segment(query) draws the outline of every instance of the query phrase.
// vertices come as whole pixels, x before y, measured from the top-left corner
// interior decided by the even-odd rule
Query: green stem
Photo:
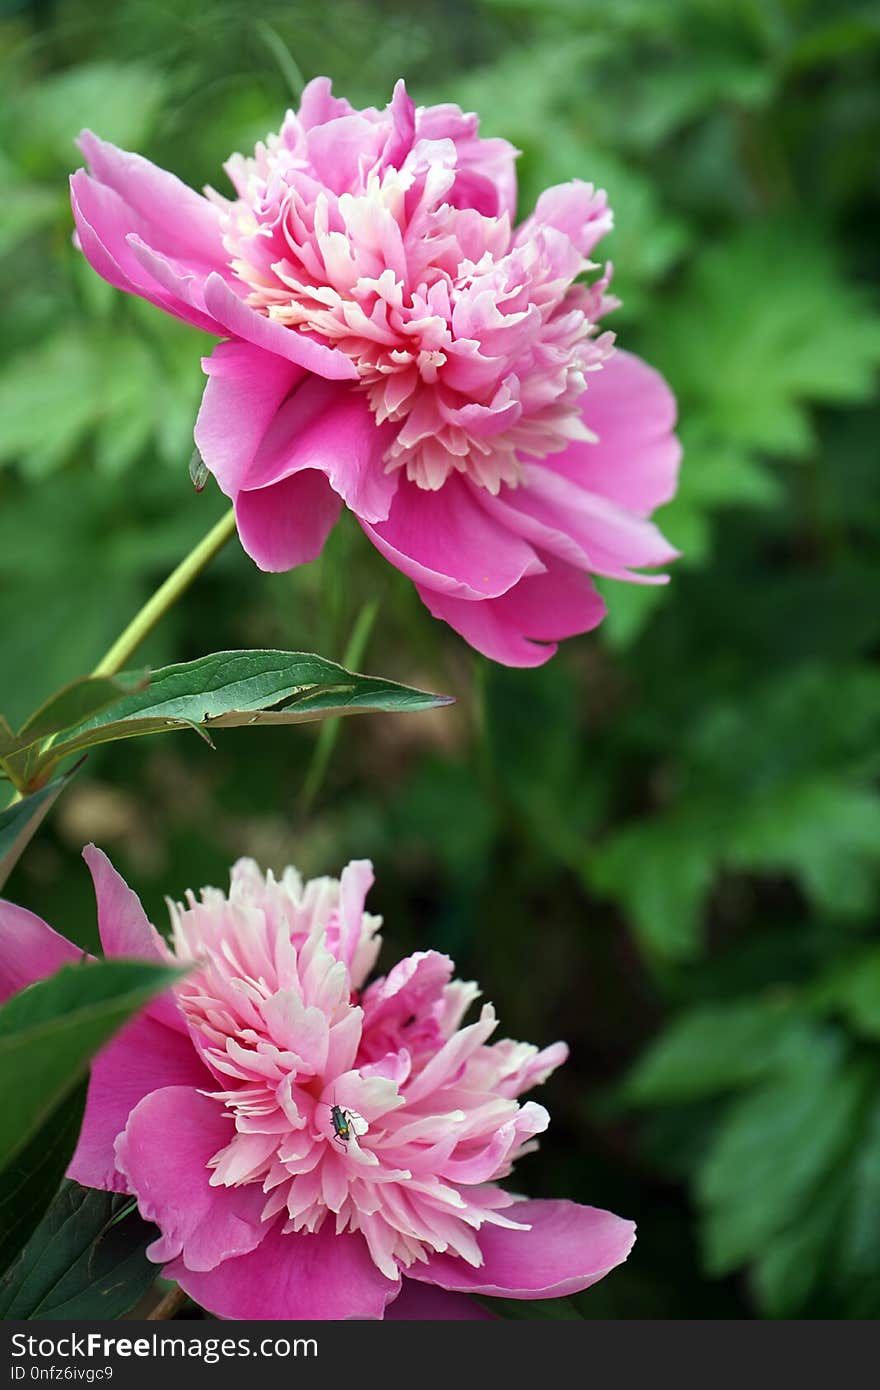
[[[340,732],[341,718],[325,720],[322,724],[300,795],[300,810],[304,813],[310,809],[323,783]],[[378,600],[369,600],[360,610],[341,663],[348,669],[357,669],[363,657],[379,608]]]
[[[235,532],[235,513],[230,509],[194,549],[190,552],[141,609],[93,670],[92,676],[105,676],[114,675],[124,668],[132,655],[151,632],[166,613]]]

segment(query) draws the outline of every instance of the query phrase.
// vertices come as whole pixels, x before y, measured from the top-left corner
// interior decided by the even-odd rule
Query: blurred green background
[[[446,0],[303,3],[298,0],[123,0],[6,3],[1,13],[0,708],[15,719],[56,685],[89,669],[142,600],[223,510],[213,485],[197,497],[186,475],[207,339],[101,283],[73,249],[66,186],[81,125],[147,155],[192,183],[223,186],[222,159],[273,130],[307,78],[326,72],[353,102],[383,104],[401,74],[418,101],[457,100],[521,147],[521,215],[544,186],[578,176],[606,186],[618,219],[612,239],[619,339],[663,369],[679,396],[686,455],[680,494],[659,521],[685,554],[665,591],[609,583],[610,620],[536,672],[493,669],[432,618],[351,522],[338,528],[321,560],[289,576],[265,577],[231,544],[143,651],[152,664],[231,646],[282,646],[342,658],[369,599],[379,606],[359,668],[456,695],[451,711],[348,721],[325,769],[311,729],[224,732],[215,751],[184,735],[119,745],[92,757],[18,867],[7,892],[85,944],[94,937],[93,899],[78,849],[92,837],[107,849],[161,924],[164,894],[223,880],[238,854],[335,874],[350,856],[372,856],[378,873],[371,906],[385,915],[386,963],[414,946],[446,949],[499,1007],[505,1032],[544,1044],[565,1036],[573,1059],[546,1089],[554,1121],[540,1152],[517,1171],[521,1187],[610,1207],[639,1221],[640,1240],[627,1266],[577,1300],[584,1317],[868,1317],[880,1314],[880,670],[880,515],[877,264],[880,157],[880,7],[815,0]]]

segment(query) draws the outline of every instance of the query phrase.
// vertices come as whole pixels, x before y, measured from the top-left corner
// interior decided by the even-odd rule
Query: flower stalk
[[[133,654],[179,598],[231,537],[235,529],[235,512],[231,508],[183,560],[140,610],[113,644],[91,673],[95,676],[110,676],[122,671]]]

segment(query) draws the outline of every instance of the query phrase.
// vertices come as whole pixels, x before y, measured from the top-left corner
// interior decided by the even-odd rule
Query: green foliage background
[[[666,591],[608,584],[612,618],[536,673],[491,669],[422,609],[412,590],[348,523],[333,535],[323,559],[290,576],[263,577],[232,544],[143,651],[153,665],[228,647],[281,646],[343,659],[367,597],[379,606],[359,668],[457,696],[453,709],[347,722],[333,751],[308,728],[223,732],[213,753],[188,734],[96,752],[26,854],[7,892],[86,946],[96,930],[81,843],[96,838],[163,921],[162,894],[223,880],[235,856],[335,873],[351,855],[374,857],[389,960],[414,946],[446,949],[498,1005],[506,1031],[542,1043],[566,1036],[573,1060],[547,1087],[553,1128],[517,1177],[534,1194],[572,1196],[638,1219],[641,1238],[627,1266],[577,1301],[588,1317],[871,1317],[880,1313],[880,670],[877,222],[880,157],[880,7],[818,0],[448,0],[305,3],[301,0],[123,0],[111,7],[81,0],[19,0],[0,19],[0,295],[0,708],[14,720],[60,683],[89,669],[148,592],[223,510],[215,490],[195,495],[186,474],[206,340],[98,281],[73,248],[65,186],[80,126],[144,153],[197,186],[222,183],[221,161],[276,127],[306,78],[325,71],[353,101],[383,104],[401,74],[419,101],[456,99],[521,147],[521,213],[545,185],[579,176],[607,187],[618,218],[613,240],[620,340],[661,367],[678,393],[686,455],[680,495],[659,520],[685,553]]]

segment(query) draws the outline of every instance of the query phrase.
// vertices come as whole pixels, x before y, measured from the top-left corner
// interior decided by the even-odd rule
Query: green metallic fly
[[[331,1121],[334,1132],[334,1140],[344,1147],[350,1142],[352,1135],[357,1136],[365,1134],[368,1129],[368,1124],[359,1113],[341,1107],[334,1103],[331,1107]]]

